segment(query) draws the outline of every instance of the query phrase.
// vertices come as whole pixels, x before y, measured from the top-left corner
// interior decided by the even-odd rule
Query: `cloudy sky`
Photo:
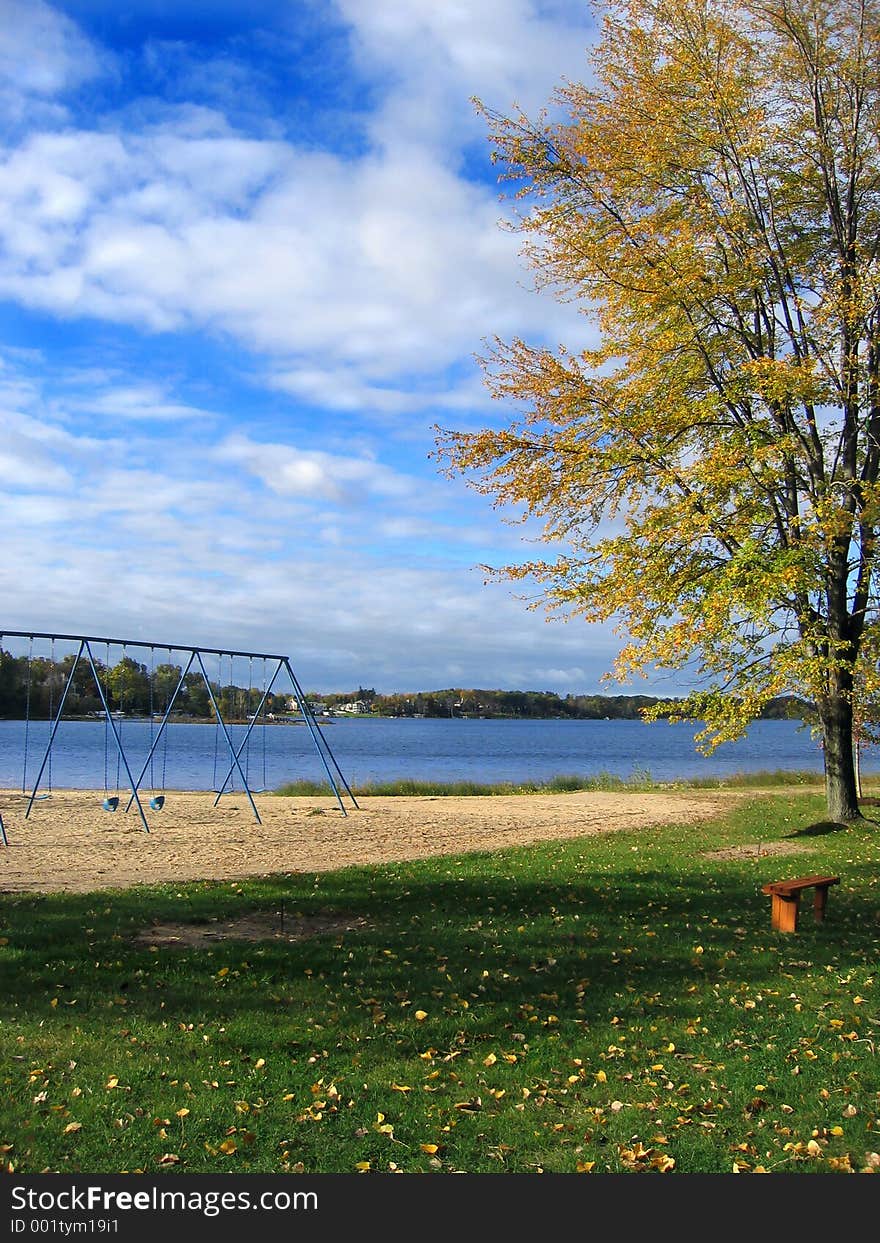
[[[588,326],[575,309],[534,291],[515,236],[499,227],[512,205],[501,201],[485,129],[470,100],[536,114],[562,80],[584,78],[592,25],[582,0],[137,0],[0,0],[0,503],[3,515],[2,622],[8,629],[76,632],[290,653],[301,682],[315,691],[371,686],[382,692],[464,686],[595,691],[617,645],[613,635],[578,621],[549,623],[477,568],[535,555],[523,532],[460,482],[443,478],[431,457],[434,425],[470,429],[507,419],[484,389],[474,357],[492,335],[574,345],[587,340]]]

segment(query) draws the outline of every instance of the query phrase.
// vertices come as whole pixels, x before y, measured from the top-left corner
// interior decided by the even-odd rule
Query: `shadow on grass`
[[[845,822],[825,821],[819,821],[784,835],[787,838],[817,837],[848,830],[849,826]]]
[[[466,1026],[473,1038],[517,1028],[548,1012],[577,1024],[617,1015],[637,1020],[671,1006],[685,1014],[701,1007],[706,982],[735,979],[738,985],[765,975],[768,955],[833,963],[844,945],[850,961],[876,954],[861,905],[842,891],[831,900],[827,921],[818,929],[806,924],[796,938],[771,932],[769,902],[759,891],[763,876],[729,874],[671,876],[663,871],[619,871],[612,875],[569,875],[563,880],[520,873],[515,860],[496,870],[486,863],[466,877],[426,878],[417,866],[328,874],[319,884],[303,876],[264,878],[237,896],[221,885],[192,885],[185,900],[138,890],[116,895],[19,900],[6,906],[6,927],[17,950],[15,963],[7,961],[0,1013],[8,1019],[64,1013],[65,1003],[77,1006],[70,1019],[103,1012],[154,1024],[170,1018],[238,1025],[269,1023],[277,1048],[307,1041],[314,1014],[334,1010],[341,1029],[360,1039],[373,1032],[377,1009],[388,1016],[382,1031],[390,1033],[409,1021],[408,1005],[440,1011],[451,1035],[462,1023],[462,1000],[467,1002]],[[224,941],[205,946],[151,952],[132,939],[141,928],[170,919],[195,923],[252,912],[277,913],[282,902],[289,913],[353,912],[370,918],[371,928],[291,943]]]

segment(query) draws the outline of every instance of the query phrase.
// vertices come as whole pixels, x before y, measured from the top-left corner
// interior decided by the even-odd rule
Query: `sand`
[[[334,798],[254,796],[262,823],[257,823],[245,794],[225,795],[216,808],[213,793],[168,791],[162,811],[150,811],[146,795],[143,804],[150,830],[147,835],[134,808],[126,815],[124,798],[115,813],[103,811],[101,792],[56,790],[45,800],[35,802],[26,820],[27,797],[10,791],[0,792],[0,810],[10,845],[0,847],[0,892],[85,892],[144,884],[204,879],[231,879],[281,872],[321,872],[348,866],[509,847],[675,822],[693,823],[716,815],[737,796],[727,792],[586,792],[567,794],[470,797],[363,797],[343,815]]]

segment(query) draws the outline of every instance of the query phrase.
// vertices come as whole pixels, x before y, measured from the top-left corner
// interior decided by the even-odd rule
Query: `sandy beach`
[[[255,801],[262,823],[257,823],[245,795],[226,795],[215,808],[213,792],[167,792],[162,811],[145,810],[151,832],[146,833],[135,810],[102,811],[100,791],[55,791],[45,800],[35,802],[26,820],[27,798],[13,791],[0,792],[0,810],[10,845],[0,848],[0,892],[83,892],[159,882],[235,878],[278,872],[327,871],[343,867],[521,845],[674,822],[691,823],[716,815],[736,795],[716,792],[584,792],[568,794],[468,797],[365,797],[344,816],[334,798],[257,795]]]

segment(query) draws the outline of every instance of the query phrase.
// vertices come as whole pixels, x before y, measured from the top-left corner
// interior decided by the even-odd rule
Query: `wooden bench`
[[[839,877],[826,875],[812,875],[791,880],[769,883],[762,886],[762,893],[772,896],[771,920],[773,929],[785,932],[793,932],[797,930],[800,896],[802,891],[809,888],[814,888],[814,917],[817,924],[824,920],[829,886],[839,883]]]

